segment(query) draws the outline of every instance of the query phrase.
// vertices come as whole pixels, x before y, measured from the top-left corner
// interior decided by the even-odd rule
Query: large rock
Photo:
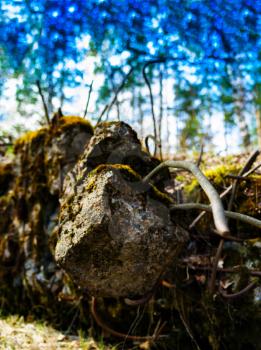
[[[65,289],[69,290],[65,275],[55,263],[52,251],[56,243],[56,234],[57,218],[59,207],[59,194],[63,184],[63,180],[69,170],[74,166],[85,146],[89,141],[93,133],[92,127],[86,119],[74,117],[61,117],[50,125],[35,131],[31,131],[21,136],[15,143],[15,156],[11,163],[2,161],[0,166],[0,300],[2,307],[17,312],[28,312],[33,304],[41,304],[41,312],[50,313],[50,304],[54,309],[59,304],[58,300],[61,292]]]
[[[95,128],[94,134],[76,166],[71,174],[70,178],[67,177],[68,184],[65,186],[67,190],[77,191],[82,181],[91,170],[102,164],[120,164],[129,165],[134,170],[142,176],[146,175],[160,163],[158,159],[151,157],[148,153],[144,151],[135,131],[126,123],[118,121],[119,122],[106,122],[98,124]],[[157,174],[154,178],[155,185],[162,191],[169,182],[170,177],[168,169],[163,169],[160,174]]]
[[[160,276],[177,255],[182,245],[188,238],[186,232],[171,221],[168,208],[169,198],[154,187],[142,185],[140,176],[127,166],[117,165],[102,165],[81,179],[81,187],[73,197],[66,197],[62,204],[60,216],[60,236],[56,249],[56,260],[79,285],[86,288],[92,295],[108,297],[119,297],[141,295],[151,290]]]

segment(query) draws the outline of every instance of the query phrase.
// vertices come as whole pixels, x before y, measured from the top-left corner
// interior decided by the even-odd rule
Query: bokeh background
[[[44,122],[44,112],[36,80],[40,81],[50,116],[60,107],[65,115],[84,115],[94,123],[98,120],[104,108],[113,98],[119,86],[124,82],[112,108],[103,115],[103,120],[121,119],[132,125],[142,138],[153,132],[151,97],[143,72],[145,64],[147,78],[152,90],[154,113],[157,124],[157,134],[163,144],[163,153],[170,155],[179,152],[188,152],[199,149],[202,142],[209,151],[225,153],[240,152],[261,144],[260,87],[260,16],[261,2],[256,0],[117,0],[1,0],[0,8],[0,135],[3,139],[9,133],[15,136],[28,129],[34,129]],[[132,68],[131,74],[125,78]]]

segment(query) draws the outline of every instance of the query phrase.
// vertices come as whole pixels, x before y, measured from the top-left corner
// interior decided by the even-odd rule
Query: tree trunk
[[[260,106],[261,98],[261,87],[260,85],[256,85],[255,90],[255,105],[256,109],[255,113],[256,117],[256,122],[257,136],[259,149],[261,152],[261,104]]]

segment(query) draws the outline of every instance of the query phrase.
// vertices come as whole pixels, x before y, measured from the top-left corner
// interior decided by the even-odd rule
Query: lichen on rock
[[[139,176],[129,166],[115,165],[101,165],[82,179],[81,188],[69,203],[64,200],[60,215],[60,237],[56,247],[56,260],[79,285],[85,288],[93,295],[109,297],[117,297],[141,295],[151,290],[164,270],[177,255],[183,244],[188,239],[187,233],[171,221],[168,207],[161,196],[156,196],[155,189],[142,183]]]
[[[32,304],[41,304],[41,313],[51,314],[50,307],[58,308],[63,304],[58,302],[59,294],[67,284],[64,271],[57,267],[52,254],[53,247],[56,243],[56,237],[57,218],[59,207],[59,194],[62,188],[64,178],[69,170],[73,167],[92,135],[93,131],[89,122],[79,117],[62,117],[50,125],[35,131],[29,131],[16,140],[14,147],[14,156],[12,162],[1,162],[0,169],[0,279],[0,301],[3,309],[7,309],[18,312],[25,313],[29,312]],[[11,292],[15,287],[15,293]]]
[[[77,175],[75,179],[71,184],[71,187],[79,186],[79,183],[77,179],[82,179],[92,170],[102,164],[122,164],[129,165],[131,168],[142,176],[146,175],[160,163],[160,161],[142,150],[142,146],[135,131],[126,123],[118,121],[119,122],[109,122],[99,123],[94,130],[94,134],[84,151],[79,162],[78,162],[76,171]],[[164,169],[161,173],[155,176],[154,183],[161,190],[163,190],[170,177],[168,170]]]

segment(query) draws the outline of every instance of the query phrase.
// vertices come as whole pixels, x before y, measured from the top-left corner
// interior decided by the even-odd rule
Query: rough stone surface
[[[92,135],[81,125],[76,125],[72,127],[62,130],[58,129],[54,136],[49,138],[46,143],[45,160],[47,181],[49,189],[52,194],[58,194],[61,190],[62,185],[65,177],[69,170],[74,166],[84,149],[85,145],[89,142]]]
[[[40,304],[46,307],[44,311],[48,312],[48,305],[53,304],[58,305],[59,296],[65,289],[69,290],[65,274],[55,263],[52,251],[56,243],[56,231],[59,206],[59,195],[65,175],[74,165],[92,135],[91,125],[85,120],[77,117],[63,117],[54,124],[35,131],[30,131],[19,138],[15,144],[15,155],[11,163],[2,159],[0,167],[0,302],[3,308],[15,311],[30,310],[31,304]],[[15,294],[11,291],[15,289]]]
[[[129,165],[134,170],[142,176],[146,175],[161,162],[157,159],[152,157],[146,152],[142,150],[142,146],[135,131],[127,124],[119,121],[120,122],[106,122],[98,124],[94,130],[94,134],[76,166],[65,181],[69,182],[65,186],[67,190],[69,189],[76,191],[81,184],[83,178],[92,170],[101,164],[122,164]],[[161,173],[154,177],[154,183],[161,191],[168,184],[170,177],[168,169],[164,169]]]
[[[151,290],[166,267],[177,255],[182,245],[187,240],[187,234],[170,220],[167,197],[154,188],[146,186],[142,189],[139,177],[127,166],[109,166],[101,166],[82,179],[81,188],[74,197],[68,198],[63,203],[60,215],[60,237],[56,247],[56,260],[79,285],[86,288],[92,295],[108,297],[119,297],[141,295]]]

